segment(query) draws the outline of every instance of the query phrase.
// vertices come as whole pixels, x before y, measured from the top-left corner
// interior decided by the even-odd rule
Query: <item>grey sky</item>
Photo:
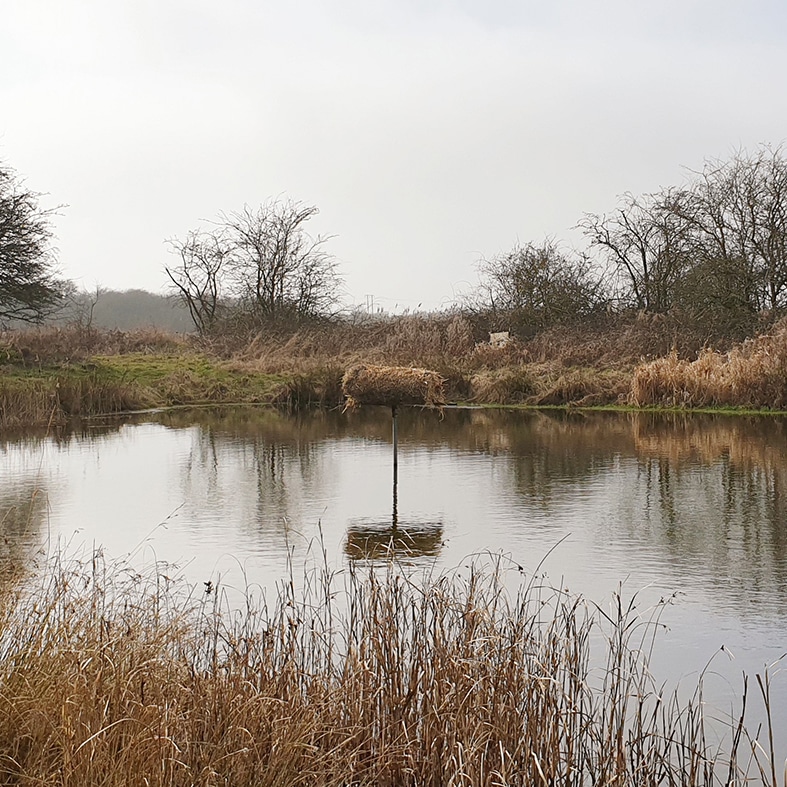
[[[580,247],[583,239],[571,228],[585,211],[609,211],[622,191],[644,192],[682,181],[685,167],[700,167],[704,158],[786,139],[787,5],[780,0],[665,0],[643,3],[632,0],[292,0],[288,3],[256,0],[4,0],[0,33],[0,158],[27,178],[28,187],[49,193],[48,204],[68,203],[56,225],[63,272],[84,286],[164,288],[165,238],[177,236],[224,211],[283,194],[321,208],[312,231],[337,236],[328,246],[341,263],[350,303],[363,303],[367,293],[386,308],[439,308],[473,285],[477,258],[550,235]]]

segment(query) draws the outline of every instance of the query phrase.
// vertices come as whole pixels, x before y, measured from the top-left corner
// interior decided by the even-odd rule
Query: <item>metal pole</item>
[[[393,526],[396,527],[398,518],[397,506],[398,498],[398,427],[397,410],[396,406],[392,406],[392,431],[393,453]]]

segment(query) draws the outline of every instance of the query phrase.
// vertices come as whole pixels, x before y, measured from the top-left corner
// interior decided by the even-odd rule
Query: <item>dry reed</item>
[[[401,405],[420,405],[439,408],[445,405],[444,380],[437,372],[424,369],[407,367],[392,367],[360,364],[349,369],[342,378],[342,390],[346,399],[346,408],[350,410],[362,405],[381,405],[395,407]]]
[[[0,332],[0,361],[21,361],[27,366],[32,368],[66,362],[82,362],[95,355],[106,355],[136,353],[168,353],[187,352],[196,342],[195,338],[155,329],[141,329],[130,331],[102,330],[74,325],[63,327],[41,327],[24,330]]]
[[[681,360],[676,352],[637,367],[632,380],[631,402],[637,406],[664,405],[677,407],[731,406],[787,410],[787,321],[782,321],[769,333],[740,344],[724,354],[707,349],[702,351],[694,361]]]
[[[537,392],[537,383],[530,368],[526,364],[513,367],[484,371],[473,376],[471,380],[472,399],[477,402],[501,404],[512,404],[528,402]]]
[[[0,380],[0,429],[12,429],[33,424],[63,425],[70,417],[121,412],[144,408],[151,402],[150,397],[137,385],[130,381],[105,379],[96,374],[82,376],[54,375],[40,378]]]
[[[306,573],[303,592],[287,581],[269,605],[248,591],[245,603],[233,611],[224,606],[222,588],[207,583],[199,593],[172,579],[173,568],[159,565],[142,575],[125,564],[108,564],[98,553],[83,563],[68,564],[58,556],[37,579],[5,588],[0,601],[0,778],[5,784],[98,785],[398,785],[608,785],[741,783],[748,776],[775,786],[768,758],[735,718],[721,728],[722,740],[716,743],[700,688],[687,700],[670,694],[649,675],[647,656],[660,613],[640,619],[634,603],[618,599],[606,610],[524,578],[514,596],[505,587],[522,569],[501,562],[487,570],[474,567],[439,577],[409,578],[393,566],[360,574],[352,568],[339,577],[323,567]]]

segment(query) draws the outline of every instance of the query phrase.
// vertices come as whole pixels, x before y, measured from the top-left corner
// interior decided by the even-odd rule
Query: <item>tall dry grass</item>
[[[32,368],[67,362],[82,362],[96,355],[115,355],[131,353],[173,353],[182,352],[196,345],[196,337],[171,333],[156,329],[140,329],[132,331],[101,330],[74,325],[59,327],[47,326],[21,330],[0,332],[0,362],[20,362],[26,366]]]
[[[261,371],[278,371],[296,364],[300,368],[309,368],[330,359],[346,366],[361,362],[397,366],[426,366],[430,368],[447,363],[455,363],[472,354],[476,345],[470,323],[459,314],[410,315],[380,319],[374,318],[329,323],[302,327],[294,332],[279,333],[261,332],[245,342],[231,344],[226,337],[220,337],[213,346],[215,351],[229,354],[238,361],[254,363]]]
[[[163,565],[141,574],[124,564],[110,564],[97,554],[85,562],[69,564],[57,556],[39,577],[4,589],[0,604],[0,779],[5,784],[90,785],[500,785],[733,784],[749,776],[775,785],[775,768],[767,757],[767,735],[756,745],[742,718],[733,718],[714,731],[700,688],[686,700],[670,694],[649,674],[648,655],[661,610],[641,618],[634,602],[618,599],[605,610],[525,578],[514,596],[506,593],[507,570],[474,568],[448,575],[415,579],[392,566],[362,574],[351,570],[340,578],[321,568],[306,574],[303,592],[287,581],[269,603],[249,589],[243,603],[229,610],[220,587],[187,588]]]
[[[676,352],[641,365],[635,370],[632,383],[631,400],[636,406],[659,405],[685,407],[730,406],[787,410],[787,321],[781,321],[768,333],[733,347],[727,354],[704,349],[694,362],[679,358]]]
[[[105,379],[96,374],[76,377],[56,374],[44,378],[32,379],[0,379],[0,430],[15,429],[33,424],[62,425],[71,417],[101,413],[114,413],[142,409],[151,403],[150,397],[142,388],[129,381]]]
[[[381,319],[372,318],[302,327],[294,333],[259,333],[246,343],[227,345],[227,337],[221,337],[213,346],[213,352],[230,354],[232,367],[241,372],[251,369],[256,372],[279,374],[284,373],[288,378],[277,401],[290,406],[316,403],[329,406],[342,406],[341,379],[347,369],[362,364],[427,368],[435,371],[445,380],[447,397],[453,401],[466,400],[470,389],[470,376],[467,371],[477,365],[473,358],[476,348],[470,323],[460,315],[453,314],[411,315]],[[502,366],[502,357],[497,361]]]

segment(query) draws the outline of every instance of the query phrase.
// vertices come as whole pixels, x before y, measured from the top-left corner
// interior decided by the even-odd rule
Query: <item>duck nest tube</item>
[[[394,407],[401,405],[419,405],[428,407],[441,408],[446,404],[444,388],[445,380],[436,372],[420,368],[367,365],[360,365],[350,368],[344,375],[342,381],[342,390],[346,400],[345,409],[351,410],[363,405],[380,405]]]

